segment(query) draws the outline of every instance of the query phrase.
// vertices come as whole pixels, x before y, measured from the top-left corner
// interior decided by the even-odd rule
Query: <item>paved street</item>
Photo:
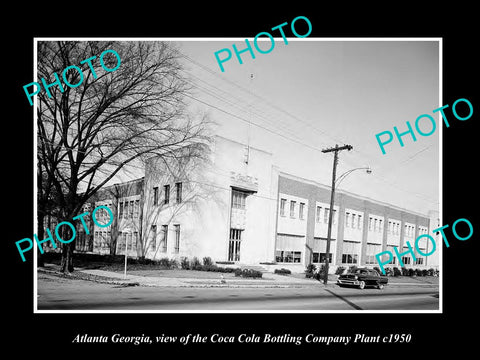
[[[382,290],[370,289],[341,288],[333,284],[325,287],[319,283],[304,286],[279,288],[253,287],[238,288],[232,287],[177,287],[125,286],[110,284],[103,284],[89,281],[61,278],[47,274],[39,274],[38,285],[38,310],[45,310],[178,310],[277,310],[384,310],[437,310],[439,305],[438,286],[415,286],[411,285],[389,286]]]

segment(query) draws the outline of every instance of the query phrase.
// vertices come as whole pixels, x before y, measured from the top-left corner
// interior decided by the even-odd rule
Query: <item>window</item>
[[[368,264],[374,264],[376,263],[376,259],[375,255],[381,252],[381,245],[379,244],[375,244],[367,243],[366,252],[366,259],[365,263]]]
[[[304,220],[304,213],[305,203],[300,203],[299,210],[299,218],[300,220]]]
[[[161,239],[162,252],[167,252],[167,248],[168,230],[168,225],[162,225],[162,241]]]
[[[388,223],[387,234],[391,234],[392,230],[391,232],[392,228],[392,224],[390,220]]]
[[[132,250],[132,235],[131,233],[127,233],[126,235],[126,239],[127,251]]]
[[[157,227],[156,225],[152,225],[151,228],[151,232],[150,249],[153,251],[155,251],[156,247],[156,241],[157,231]]]
[[[396,264],[396,255],[395,257],[396,251],[394,250],[398,248],[397,246],[387,245],[387,251],[389,251],[393,254],[392,259],[389,263],[390,264]]]
[[[416,257],[415,264],[418,265],[423,265],[423,258],[421,257]]]
[[[169,204],[170,194],[170,185],[164,185],[164,204]]]
[[[344,241],[343,244],[342,263],[347,264],[356,264],[358,263],[359,243],[347,241]]]
[[[333,218],[332,223],[335,224],[336,224],[336,211],[338,211],[334,209],[333,212]]]
[[[329,219],[329,210],[330,210],[329,208],[325,208],[324,215],[324,223],[328,223]]]
[[[371,231],[373,230],[373,218],[371,217],[369,217],[369,226],[368,230]]]
[[[352,216],[351,227],[354,228],[356,227],[356,214],[352,214]]]
[[[375,217],[374,222],[374,232],[378,231],[377,230],[377,223],[378,221]]]
[[[124,207],[123,209],[124,204],[125,203],[121,202],[119,204],[119,218],[122,218],[123,217],[123,213]]]
[[[107,246],[108,248],[108,244],[106,235],[106,231],[102,231],[102,247],[106,248]]]
[[[285,216],[285,210],[286,202],[287,200],[282,198],[280,204],[280,216]]]
[[[117,247],[119,252],[123,252],[124,254],[125,246],[125,242],[124,237],[122,232],[119,232],[118,238],[118,242]]]
[[[295,218],[295,208],[296,202],[292,200],[291,202],[290,200],[290,216],[291,218]]]
[[[358,216],[357,223],[357,227],[358,229],[362,229],[362,215],[359,214]]]
[[[134,247],[135,251],[136,249],[136,245],[138,241],[138,232],[134,232],[133,235],[133,239],[132,239]]]
[[[140,205],[139,204],[139,200],[135,200],[134,215],[135,218],[138,218],[139,216],[139,212],[140,208],[139,210]]]
[[[153,190],[153,205],[158,205],[158,187],[154,187]]]
[[[323,209],[319,206],[317,206],[316,209],[316,223],[320,223],[321,209]]]
[[[241,240],[242,230],[238,229],[234,229],[232,228],[230,229],[229,250],[228,257],[228,261],[240,261],[240,250]]]
[[[345,226],[348,227],[349,227],[350,217],[350,213],[348,212],[346,212],[345,222]]]
[[[232,190],[232,208],[239,209],[245,209],[246,207],[246,201],[247,193],[245,192],[240,191],[236,190]]]
[[[182,184],[181,182],[177,182],[176,184],[175,182],[176,194],[176,201],[177,203],[181,203],[182,201]]]
[[[378,227],[379,232],[382,232],[383,230],[383,223],[382,219],[379,219],[379,229]]]
[[[134,205],[134,201],[130,201],[129,216],[131,218],[133,218]]]
[[[402,258],[402,262],[406,265],[411,264],[411,257],[409,256],[403,256]]]
[[[313,263],[325,263],[326,257],[326,253],[322,253],[314,252],[313,255]],[[329,256],[329,262],[331,265],[332,261],[332,253],[330,253]]]
[[[300,251],[285,251],[277,250],[276,253],[276,262],[293,263],[301,263],[301,256],[302,252]]]
[[[178,224],[174,225],[175,231],[175,244],[174,249],[177,254],[179,253],[180,241],[180,226],[181,225]]]

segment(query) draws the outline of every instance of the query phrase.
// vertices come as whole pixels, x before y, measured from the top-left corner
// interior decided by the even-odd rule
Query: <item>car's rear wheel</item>
[[[384,288],[384,284],[378,283],[377,286],[379,290],[380,288],[380,290]]]
[[[359,283],[359,287],[360,289],[364,289],[365,287],[365,281],[360,281]]]

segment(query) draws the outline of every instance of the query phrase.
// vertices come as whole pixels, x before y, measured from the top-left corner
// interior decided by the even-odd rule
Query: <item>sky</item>
[[[438,113],[433,114],[433,110],[441,106],[439,92],[439,43],[436,39],[420,41],[394,41],[390,38],[382,41],[356,41],[337,39],[306,38],[302,39],[288,38],[288,44],[277,38],[273,50],[267,54],[261,54],[254,49],[255,59],[247,52],[242,54],[243,65],[239,63],[233,53],[232,43],[240,50],[246,47],[244,38],[173,41],[181,53],[187,76],[194,87],[189,103],[192,112],[206,112],[216,124],[215,133],[272,153],[274,163],[284,172],[328,185],[331,184],[333,153],[321,153],[323,149],[345,144],[353,145],[353,151],[340,151],[337,177],[349,170],[369,166],[373,170],[369,176],[364,170],[355,170],[342,182],[338,188],[424,214],[439,208],[439,138],[441,131]],[[407,130],[406,120],[414,127],[416,118],[423,114],[430,114],[435,120],[438,128],[431,136],[421,136],[416,132],[417,141],[413,141],[410,135],[402,137],[405,144],[402,148],[397,139],[385,146],[386,154],[382,153],[374,135],[383,131],[392,131],[395,125],[401,133]],[[232,58],[223,64],[225,71],[221,71],[213,53],[228,47],[232,52]],[[426,134],[433,126],[423,118],[418,125]],[[257,43],[263,49],[269,49],[270,41]]]

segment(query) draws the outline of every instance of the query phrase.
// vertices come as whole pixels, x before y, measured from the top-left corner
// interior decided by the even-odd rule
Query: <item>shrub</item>
[[[415,270],[413,268],[409,268],[411,269],[408,269],[408,276],[414,276],[415,274]]]
[[[429,273],[427,269],[423,269],[422,272],[422,276],[428,276],[428,272]]]
[[[190,269],[195,270],[200,270],[201,268],[201,264],[198,258],[194,256],[190,263]]]
[[[434,276],[435,270],[433,268],[429,268],[431,269],[428,269],[428,276]]]
[[[181,260],[180,264],[181,268],[181,269],[188,270],[190,269],[190,265],[189,261],[187,257],[182,257]]]
[[[394,276],[394,272],[392,268],[389,267],[384,269],[386,277],[387,276]],[[380,270],[379,274],[382,275],[381,271]]]
[[[345,269],[345,267],[340,266],[338,267],[337,268],[335,274],[338,275],[344,274],[343,273]]]
[[[322,279],[325,277],[325,264],[322,264],[319,268],[317,267],[316,271],[314,273],[314,278],[320,281]]]
[[[204,257],[203,260],[203,265],[205,266],[209,266],[213,265],[213,262],[211,258],[209,257]]]
[[[157,264],[161,266],[169,269],[174,268],[176,268],[178,264],[177,263],[175,259],[164,258],[157,260]]]
[[[402,275],[402,271],[401,271],[396,267],[394,267],[393,270],[393,275],[397,277],[397,276],[401,276]]]
[[[261,278],[263,275],[263,273],[259,271],[252,269],[242,269],[239,268],[235,269],[235,276],[239,277],[239,276],[247,278]]]
[[[309,264],[306,269],[305,271],[305,275],[308,279],[309,278],[313,277],[313,274],[316,268],[316,265],[312,264]]]
[[[375,267],[373,268],[376,272],[377,270],[377,273],[382,274],[382,273],[379,267]]]
[[[422,270],[417,268],[416,270],[415,268],[415,275],[418,276],[423,276],[423,274]]]
[[[350,266],[348,271],[351,272],[355,272],[355,271],[358,267],[355,265],[351,265],[353,266]]]
[[[288,269],[283,268],[279,269],[275,269],[274,272],[276,274],[286,275],[291,274],[291,271]]]
[[[403,267],[401,269],[402,273],[402,276],[409,276],[409,272],[407,268]]]
[[[243,269],[242,273],[242,277],[260,278],[263,276],[263,273],[260,271],[252,269]]]

